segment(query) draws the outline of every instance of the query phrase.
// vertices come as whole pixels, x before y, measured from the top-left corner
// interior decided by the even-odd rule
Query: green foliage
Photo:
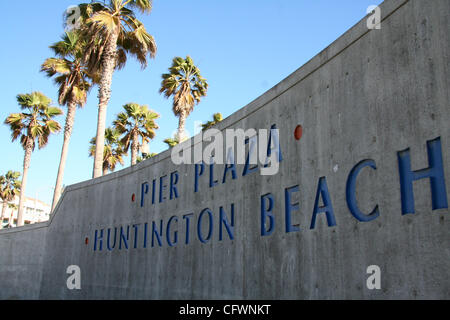
[[[212,128],[213,126],[222,121],[223,121],[223,117],[221,113],[215,113],[213,116],[213,120],[208,122],[204,124],[202,124],[202,129],[205,130]]]
[[[150,13],[152,9],[152,1],[148,0],[112,0],[104,2],[83,3],[80,7],[84,23],[82,29],[84,37],[87,41],[87,46],[85,54],[85,61],[88,62],[89,71],[97,71],[101,69],[103,60],[111,57],[105,57],[105,49],[112,34],[118,32],[116,68],[120,69],[124,67],[126,63],[128,54],[130,54],[138,60],[144,69],[147,65],[147,57],[154,58],[156,54],[157,47],[153,37],[148,33],[143,23],[137,19],[133,10],[137,10],[143,13]]]
[[[17,101],[19,105],[24,112],[20,113],[16,113],[9,115],[5,121],[5,124],[9,125],[12,132],[12,141],[19,139],[25,151],[28,144],[34,150],[35,148],[35,142],[37,139],[39,150],[47,145],[50,134],[58,132],[61,130],[60,124],[56,121],[53,118],[63,113],[61,109],[56,107],[51,106],[51,100],[43,94],[39,92],[34,92],[30,94],[19,94],[17,97]]]
[[[65,33],[61,41],[50,46],[56,57],[49,58],[45,60],[41,67],[41,71],[46,73],[49,78],[54,78],[54,82],[59,87],[58,98],[59,105],[65,105],[74,102],[81,107],[85,105],[87,99],[87,95],[93,84],[99,81],[99,74],[90,74],[87,69],[87,65],[84,62],[84,54],[86,47],[86,42],[82,37],[80,31],[76,30]]]
[[[129,103],[129,104],[124,105],[125,112],[118,113],[117,119],[113,123],[118,132],[123,135],[121,140],[125,151],[128,151],[131,143],[135,137],[139,139],[139,136],[143,141],[148,142],[155,137],[155,130],[159,128],[155,121],[160,115],[151,110],[145,105],[140,105],[136,103]],[[141,145],[139,141],[135,141],[140,147]]]
[[[154,153],[150,153],[152,154],[142,154],[142,156],[138,156],[137,159],[137,163],[139,163],[151,158],[155,157],[158,154]]]
[[[103,170],[113,172],[118,164],[124,165],[123,157],[126,153],[123,145],[120,138],[121,134],[119,131],[114,128],[107,128],[105,131],[105,141],[103,163]],[[90,140],[89,156],[94,158],[96,146],[96,139],[95,137]]]
[[[22,173],[13,171],[9,171],[4,175],[0,176],[0,198],[2,201],[7,203],[14,200],[15,197],[20,194],[21,186],[21,182],[19,179]]]
[[[179,144],[179,142],[177,138],[167,138],[169,139],[165,139],[164,142],[165,143],[171,148]]]
[[[173,113],[178,116],[182,113],[189,115],[193,110],[194,106],[200,102],[202,97],[206,96],[208,88],[208,82],[201,76],[199,68],[195,66],[191,57],[187,55],[186,59],[179,57],[174,58],[168,73],[162,75],[162,81],[160,91],[167,98],[173,96]]]
[[[12,209],[13,210],[18,210],[18,205],[14,204],[8,204],[8,208]]]

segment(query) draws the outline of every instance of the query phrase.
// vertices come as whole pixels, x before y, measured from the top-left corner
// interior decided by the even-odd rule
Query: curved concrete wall
[[[193,165],[173,165],[170,150],[131,168],[93,180],[68,187],[48,224],[0,232],[0,298],[63,299],[348,299],[430,298],[448,299],[450,295],[450,242],[448,200],[450,196],[449,20],[450,4],[448,0],[391,0],[383,3],[381,9],[383,19],[381,30],[368,30],[364,19],[313,59],[275,87],[218,125],[219,129],[270,129],[274,124],[279,130],[279,142],[282,158],[277,175],[263,177],[257,169],[244,175],[245,165],[229,166],[215,165],[211,176],[210,165],[202,169]],[[69,265],[78,265],[81,270],[81,290],[69,290],[66,285]],[[379,265],[381,272],[381,289],[369,290],[366,286],[369,265]],[[299,125],[304,128],[301,140],[294,139],[294,130]]]

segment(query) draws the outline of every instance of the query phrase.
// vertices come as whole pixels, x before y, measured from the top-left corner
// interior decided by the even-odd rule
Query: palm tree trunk
[[[138,135],[135,133],[134,132],[132,137],[131,152],[131,164],[132,166],[136,165],[137,161],[138,152],[139,150],[139,146]]]
[[[104,151],[105,133],[107,110],[107,106],[110,100],[112,79],[116,63],[117,42],[119,33],[119,28],[117,31],[112,34],[107,46],[105,49],[102,65],[101,78],[99,85],[99,92],[98,119],[96,141],[96,149],[94,159],[94,165],[93,178],[101,177],[103,169],[103,157]]]
[[[180,143],[184,141],[185,139],[185,124],[187,117],[187,113],[185,112],[181,112],[179,116],[178,136],[178,140]]]
[[[103,175],[106,175],[108,173],[108,169],[106,168],[104,168],[103,171]]]
[[[24,225],[24,218],[23,211],[26,198],[26,191],[28,171],[30,163],[33,145],[33,140],[29,139],[26,145],[25,152],[23,167],[23,171],[21,189],[19,201],[19,206],[17,220],[17,226],[19,227]]]
[[[6,200],[3,200],[1,215],[0,225],[0,229],[4,228],[3,227],[3,220],[5,216],[7,205],[7,204]]]
[[[55,188],[54,193],[52,205],[52,213],[55,208],[60,198],[62,191],[63,180],[66,162],[68,154],[70,140],[73,128],[74,123],[77,104],[73,100],[68,103],[68,110],[67,114],[64,135],[64,140],[62,149],[61,156]]]

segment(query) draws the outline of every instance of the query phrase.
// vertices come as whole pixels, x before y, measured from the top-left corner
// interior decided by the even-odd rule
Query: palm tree
[[[211,128],[218,123],[222,121],[223,121],[223,117],[221,113],[215,113],[213,116],[213,121],[209,121],[206,123],[201,125],[203,130],[207,130]]]
[[[164,144],[165,142],[169,147],[170,148],[171,148],[179,144],[179,142],[177,138],[176,137],[174,138],[169,138],[164,140]]]
[[[52,212],[57,204],[61,195],[64,173],[75,116],[77,105],[81,108],[86,104],[88,92],[93,84],[92,76],[88,73],[86,64],[83,63],[83,56],[86,43],[82,40],[80,32],[76,31],[68,32],[63,36],[62,41],[56,43],[50,47],[53,51],[56,57],[46,59],[41,68],[41,71],[46,73],[49,78],[54,77],[55,84],[59,87],[58,96],[58,104],[67,106],[67,112],[64,133],[64,140],[62,148],[60,161],[53,199],[52,206]]]
[[[166,98],[173,96],[173,111],[175,115],[179,117],[179,122],[177,139],[181,142],[185,140],[185,123],[186,119],[193,110],[194,106],[200,102],[202,97],[206,96],[208,88],[208,82],[201,76],[200,71],[194,64],[194,63],[190,56],[186,56],[186,60],[180,57],[174,57],[172,65],[169,69],[169,73],[161,75],[163,79],[160,90],[160,94],[164,93]]]
[[[159,128],[155,121],[160,116],[155,112],[148,109],[148,106],[134,103],[130,103],[125,105],[124,106],[125,112],[119,113],[116,120],[113,123],[116,129],[122,134],[124,134],[122,141],[125,151],[128,151],[131,145],[131,165],[136,165],[138,153],[144,143],[148,143],[155,135],[155,130]],[[141,145],[139,137],[143,139]]]
[[[105,141],[103,162],[102,169],[103,175],[105,175],[109,172],[107,171],[114,172],[118,163],[124,166],[123,155],[127,155],[126,154],[123,149],[123,145],[120,139],[121,135],[119,131],[114,128],[107,128],[105,131]],[[95,137],[90,140],[89,156],[94,157],[96,148],[96,139]]]
[[[137,163],[139,163],[151,158],[155,157],[158,154],[154,153],[149,154],[143,153],[142,156],[138,156],[137,159]]]
[[[56,121],[53,118],[63,113],[61,109],[56,107],[51,106],[51,100],[43,94],[39,92],[34,92],[30,94],[18,94],[17,101],[19,105],[24,112],[9,115],[5,121],[5,124],[9,125],[12,132],[12,142],[20,138],[20,142],[25,152],[23,167],[23,176],[20,195],[17,226],[23,226],[23,207],[25,200],[25,196],[27,181],[28,171],[31,159],[31,155],[35,148],[36,139],[40,150],[48,144],[49,136],[53,133],[59,132],[61,128],[60,124]]]
[[[13,223],[13,219],[14,211],[18,210],[18,206],[15,204],[12,203],[8,205],[9,209],[11,209],[11,214],[8,220],[8,223],[3,227],[6,228],[11,228]]]
[[[85,22],[83,29],[87,39],[89,39],[85,57],[91,72],[100,71],[97,133],[96,138],[97,144],[94,159],[94,178],[101,176],[102,172],[104,140],[104,134],[106,123],[107,106],[110,100],[112,79],[115,69],[123,68],[127,59],[127,53],[135,56],[144,69],[147,65],[147,55],[154,59],[157,49],[156,44],[153,38],[147,31],[143,23],[136,18],[133,8],[143,13],[150,13],[152,6],[152,0],[110,0],[104,3],[97,2],[79,5]]]
[[[21,185],[21,181],[18,180],[21,174],[21,172],[9,171],[4,175],[0,176],[0,198],[2,201],[2,207],[0,225],[0,230],[2,227],[3,220],[5,216],[6,210],[9,204],[8,203],[14,200],[17,195],[20,194]]]

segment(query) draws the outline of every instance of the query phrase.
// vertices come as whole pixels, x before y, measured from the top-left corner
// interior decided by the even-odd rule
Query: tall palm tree
[[[107,128],[105,131],[105,138],[104,153],[102,169],[103,175],[105,175],[109,172],[107,171],[114,172],[118,163],[124,166],[123,156],[127,154],[124,151],[123,145],[120,140],[121,134],[119,131],[114,128]],[[96,139],[95,137],[90,140],[89,156],[94,157],[96,148]]]
[[[176,138],[181,142],[185,140],[185,125],[186,119],[193,110],[195,105],[199,103],[202,97],[206,96],[208,88],[208,82],[201,76],[200,71],[194,64],[194,63],[189,55],[184,59],[176,56],[173,60],[172,65],[169,69],[169,73],[161,75],[163,79],[160,90],[160,94],[164,93],[166,98],[173,96],[173,111],[175,115],[179,117],[178,135]]]
[[[3,220],[5,216],[6,209],[10,202],[14,200],[17,195],[20,194],[21,185],[21,181],[18,180],[21,174],[20,172],[9,171],[4,175],[0,176],[0,199],[2,199],[2,206],[0,224],[0,230],[2,227]]]
[[[48,144],[49,136],[53,133],[59,132],[61,128],[60,124],[53,118],[63,113],[61,109],[56,107],[51,106],[51,100],[43,94],[39,92],[34,92],[30,94],[18,94],[17,101],[19,105],[24,112],[9,115],[5,121],[5,124],[9,125],[12,132],[12,142],[20,138],[20,142],[25,152],[23,167],[23,176],[19,203],[18,216],[18,221],[17,226],[23,226],[23,208],[25,200],[25,196],[29,165],[30,165],[31,155],[35,148],[36,140],[40,150]]]
[[[53,199],[52,206],[52,212],[59,201],[62,191],[64,172],[68,154],[70,140],[75,119],[75,115],[77,106],[82,107],[86,104],[88,92],[96,79],[94,75],[90,75],[84,62],[83,58],[86,44],[83,40],[79,31],[68,32],[62,37],[62,41],[56,43],[50,47],[53,51],[56,57],[48,58],[41,67],[41,71],[46,73],[49,78],[54,77],[55,84],[59,87],[58,96],[58,104],[67,106],[67,110],[66,121],[64,131],[64,139],[62,148],[60,161]]]
[[[122,141],[125,151],[128,151],[131,145],[131,165],[135,165],[137,162],[138,153],[141,148],[143,143],[148,143],[155,135],[155,130],[159,128],[155,121],[160,115],[151,110],[145,105],[140,105],[136,103],[130,103],[125,105],[124,106],[125,112],[119,113],[116,120],[113,123],[116,129],[122,134],[124,134]],[[143,140],[141,145],[140,138]]]
[[[218,123],[221,123],[219,122],[223,121],[223,117],[221,113],[215,113],[213,116],[213,120],[211,121],[209,121],[204,124],[202,124],[202,128],[203,130],[207,130],[211,128]]]
[[[96,138],[97,144],[94,159],[94,178],[101,176],[102,172],[104,140],[104,133],[106,125],[107,106],[110,100],[112,79],[115,69],[123,68],[127,60],[127,54],[135,56],[144,69],[147,65],[147,55],[154,59],[157,49],[156,44],[153,38],[147,31],[143,23],[137,19],[133,10],[137,9],[142,13],[150,13],[152,6],[152,0],[110,0],[103,3],[97,2],[79,5],[84,19],[83,29],[86,36],[89,40],[85,56],[91,72],[100,71],[97,133]]]

